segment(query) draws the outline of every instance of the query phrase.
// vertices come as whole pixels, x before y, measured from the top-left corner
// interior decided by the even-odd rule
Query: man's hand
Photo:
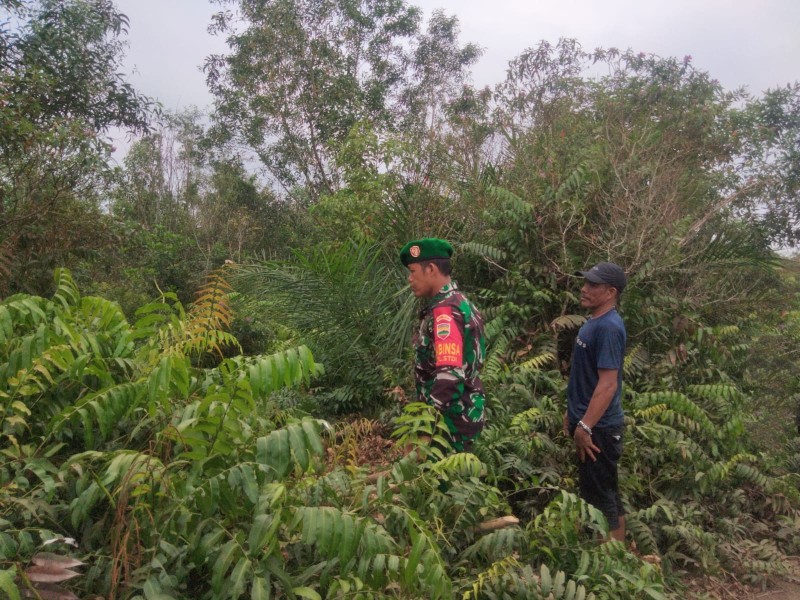
[[[577,449],[578,457],[581,462],[585,462],[586,458],[590,458],[593,462],[596,461],[596,454],[600,453],[600,449],[593,443],[592,438],[588,433],[579,427],[577,427],[574,434],[574,441]]]

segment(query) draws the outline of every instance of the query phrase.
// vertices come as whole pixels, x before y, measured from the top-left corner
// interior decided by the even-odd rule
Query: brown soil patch
[[[335,466],[356,467],[366,467],[369,472],[381,471],[387,469],[402,456],[402,452],[390,437],[391,433],[388,427],[376,421],[361,418],[338,423],[335,434],[331,443],[327,450],[327,460],[329,469]]]
[[[773,578],[770,582],[770,587],[765,591],[755,589],[737,582],[724,581],[714,578],[696,578],[687,583],[688,599],[721,600],[800,600],[800,557],[790,557],[787,563],[791,572],[787,576]]]

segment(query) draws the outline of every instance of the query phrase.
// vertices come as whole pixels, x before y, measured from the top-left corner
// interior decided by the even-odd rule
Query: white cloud
[[[427,18],[437,7],[459,17],[463,41],[475,42],[486,50],[474,72],[474,83],[481,85],[492,85],[502,80],[509,60],[544,39],[554,43],[561,37],[575,37],[588,51],[597,47],[614,47],[677,57],[692,55],[695,66],[706,70],[730,89],[746,84],[753,93],[800,79],[800,3],[796,0],[725,1],[721,0],[674,0],[670,1],[622,0],[420,0],[411,3],[420,6]],[[174,110],[193,105],[206,109],[213,102],[200,69],[207,55],[225,51],[224,39],[207,34],[206,29],[219,6],[200,0],[117,0],[117,6],[130,18],[129,49],[126,64],[131,73],[129,81],[142,93],[158,98],[167,109]]]
[[[209,107],[213,99],[207,89],[201,67],[208,55],[226,51],[224,39],[206,33],[212,14],[219,9],[202,0],[116,0],[117,7],[130,19],[126,65],[130,71],[129,81],[138,91],[161,101],[167,110],[178,110],[190,106]]]
[[[708,71],[728,88],[746,85],[755,93],[799,79],[800,47],[800,3],[795,0],[767,0],[758,2],[710,0],[677,0],[656,2],[645,0],[499,0],[492,2],[473,0],[421,0],[417,3],[428,16],[435,8],[442,8],[449,14],[456,14],[461,22],[463,40],[476,42],[485,48],[485,55],[475,70],[475,83],[492,85],[502,78],[508,61],[526,48],[535,46],[542,39],[555,43],[560,37],[575,37],[588,51],[597,47],[627,49],[681,58],[691,54],[695,66]]]

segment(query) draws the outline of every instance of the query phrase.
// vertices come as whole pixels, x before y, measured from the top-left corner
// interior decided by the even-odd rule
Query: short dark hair
[[[450,276],[452,272],[452,269],[450,260],[445,258],[438,258],[418,262],[424,270],[428,265],[433,265],[437,267],[441,274],[445,276]]]

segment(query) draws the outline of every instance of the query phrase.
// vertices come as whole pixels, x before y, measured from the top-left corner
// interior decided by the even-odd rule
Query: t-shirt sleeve
[[[624,333],[621,329],[614,327],[604,327],[596,332],[597,364],[597,369],[612,369],[621,370],[623,366],[625,346],[625,337]]]

